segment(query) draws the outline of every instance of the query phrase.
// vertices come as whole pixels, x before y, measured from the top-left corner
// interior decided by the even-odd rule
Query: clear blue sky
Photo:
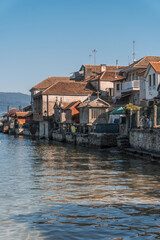
[[[81,65],[89,63],[89,55],[94,47],[97,49],[97,64],[104,63],[108,65],[114,65],[117,58],[120,65],[128,65],[128,55],[132,60],[132,41],[136,40],[136,60],[146,55],[151,55],[160,56],[160,0],[68,0],[0,0],[0,92],[7,91],[29,93],[28,91],[31,87],[49,76],[69,76],[70,73],[79,69]]]

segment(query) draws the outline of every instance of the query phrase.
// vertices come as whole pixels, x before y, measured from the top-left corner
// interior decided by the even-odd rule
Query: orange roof
[[[156,73],[160,74],[160,62],[150,62],[151,67],[152,66]]]
[[[85,81],[88,82],[97,81],[99,79],[102,81],[112,81],[123,80],[127,78],[125,77],[120,75],[119,72],[120,74],[119,69],[118,71],[115,67],[113,70],[107,70],[104,72],[98,75],[93,75],[86,79]]]
[[[153,62],[157,62],[160,61],[160,57],[158,56],[146,56],[137,61],[133,63],[128,66],[123,68],[122,71],[124,70],[124,71],[133,67],[134,69],[134,67],[137,68],[147,68],[148,64],[153,61]]]
[[[77,105],[81,103],[81,101],[76,101],[71,103],[67,106],[66,106],[64,110],[67,110],[77,106]]]
[[[15,108],[11,109],[10,111],[3,115],[3,117],[14,117],[17,112],[19,112],[21,111]]]
[[[96,70],[96,73],[101,73],[101,69],[102,65],[83,65],[86,69],[90,69],[88,68],[92,69],[92,72],[95,72]],[[105,66],[107,71],[113,71],[117,69],[117,66],[114,66],[110,65],[112,66],[107,65],[103,65]],[[118,66],[118,69],[125,67],[123,66]]]
[[[119,72],[120,71],[105,71],[100,78],[101,80],[112,81],[122,80],[127,79],[125,77],[120,75]]]
[[[26,111],[28,112],[16,112],[16,114],[14,114],[18,117],[20,117],[24,118],[28,117],[32,115],[32,112],[30,111]]]
[[[47,88],[53,84],[59,81],[71,81],[69,77],[48,77],[48,78],[42,81],[33,87],[32,88],[32,89],[36,89],[43,90]]]
[[[81,82],[77,82],[67,81],[65,82],[58,82],[52,85],[42,92],[43,95],[76,95],[74,96],[83,95],[81,96],[91,94],[95,93],[91,90],[86,88],[87,83]]]

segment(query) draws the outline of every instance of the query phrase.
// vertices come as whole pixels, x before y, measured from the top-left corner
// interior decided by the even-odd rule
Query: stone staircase
[[[129,148],[130,146],[129,142],[129,138],[126,136],[118,136],[117,139],[117,145],[120,149]]]

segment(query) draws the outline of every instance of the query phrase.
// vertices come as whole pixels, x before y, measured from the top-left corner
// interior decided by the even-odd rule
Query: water
[[[160,177],[160,164],[121,154],[117,151],[113,151],[109,153],[92,149],[81,148],[44,141],[32,140],[27,138],[10,136],[0,134],[0,239],[15,240],[38,240],[50,240],[54,239],[57,240],[112,239],[116,240],[129,239],[160,239]]]

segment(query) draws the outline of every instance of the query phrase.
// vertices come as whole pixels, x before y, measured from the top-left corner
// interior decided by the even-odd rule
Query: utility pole
[[[94,58],[95,72],[95,79],[96,77],[96,57],[97,49],[93,49],[92,51],[94,54]],[[100,89],[100,84],[99,79],[98,77],[98,81],[97,92],[97,98],[99,98],[99,95],[100,91],[99,93]]]
[[[96,57],[97,49],[93,49],[92,51],[94,54],[94,65],[96,65]]]

